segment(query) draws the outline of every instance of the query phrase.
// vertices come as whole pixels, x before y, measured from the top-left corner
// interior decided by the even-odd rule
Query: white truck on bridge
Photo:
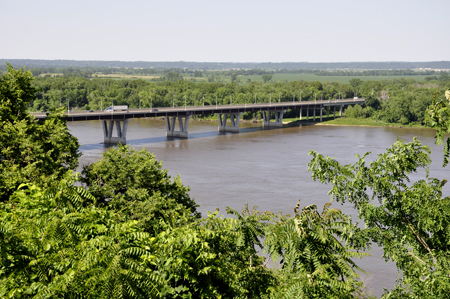
[[[114,105],[116,106],[111,106],[106,108],[104,111],[107,112],[121,111],[125,111],[128,112],[128,106],[126,105]]]

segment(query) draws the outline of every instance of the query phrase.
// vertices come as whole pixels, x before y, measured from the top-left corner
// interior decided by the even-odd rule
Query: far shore
[[[299,118],[286,118],[283,120],[283,124],[288,125],[302,125],[307,126],[311,125],[328,126],[349,126],[372,127],[382,127],[405,128],[429,128],[429,127],[416,123],[411,124],[389,123],[372,119],[348,118],[343,117],[333,118],[332,117],[328,118],[324,117],[322,122],[320,122],[318,116],[314,122],[311,116],[307,121],[304,117],[301,121]],[[193,120],[198,121],[218,121],[218,119],[213,117],[208,117],[206,118],[193,118]],[[240,122],[261,123],[264,121],[261,119],[254,119],[248,120],[240,119]]]

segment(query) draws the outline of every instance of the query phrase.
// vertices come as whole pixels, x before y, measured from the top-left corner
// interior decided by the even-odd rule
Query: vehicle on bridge
[[[116,106],[111,106],[106,108],[104,111],[107,112],[121,111],[125,111],[128,112],[128,106],[126,105],[114,105]]]

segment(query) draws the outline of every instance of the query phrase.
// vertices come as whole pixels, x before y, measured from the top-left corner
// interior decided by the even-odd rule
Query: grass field
[[[129,75],[125,74],[94,74],[99,78],[108,78],[127,79],[153,79],[159,77],[163,75],[137,75],[133,74]]]
[[[64,75],[61,73],[46,73],[38,75],[38,77],[43,77],[48,76],[53,77],[60,76]]]
[[[116,73],[114,74],[104,74],[98,73],[93,76],[97,76],[97,78],[102,78],[123,79],[137,79],[150,80],[164,76],[164,74],[147,75],[143,75],[129,74],[131,75],[125,74]],[[207,81],[207,77],[183,77],[185,78],[183,79],[188,81],[194,79],[197,81]]]

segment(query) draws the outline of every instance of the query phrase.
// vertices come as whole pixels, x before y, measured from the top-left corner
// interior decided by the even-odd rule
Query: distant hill
[[[286,70],[293,69],[336,70],[337,69],[362,70],[421,69],[450,69],[450,61],[409,62],[336,62],[326,63],[318,62],[312,63],[306,62],[256,63],[211,62],[204,62],[170,61],[164,62],[130,61],[98,61],[76,60],[46,60],[24,59],[8,59],[4,58],[0,60],[10,63],[16,68],[24,66],[28,68],[45,67],[53,67],[57,68],[68,67],[91,67],[98,68],[102,67],[117,68],[140,68],[173,69],[213,70],[248,69],[254,69],[277,70],[284,69]]]

